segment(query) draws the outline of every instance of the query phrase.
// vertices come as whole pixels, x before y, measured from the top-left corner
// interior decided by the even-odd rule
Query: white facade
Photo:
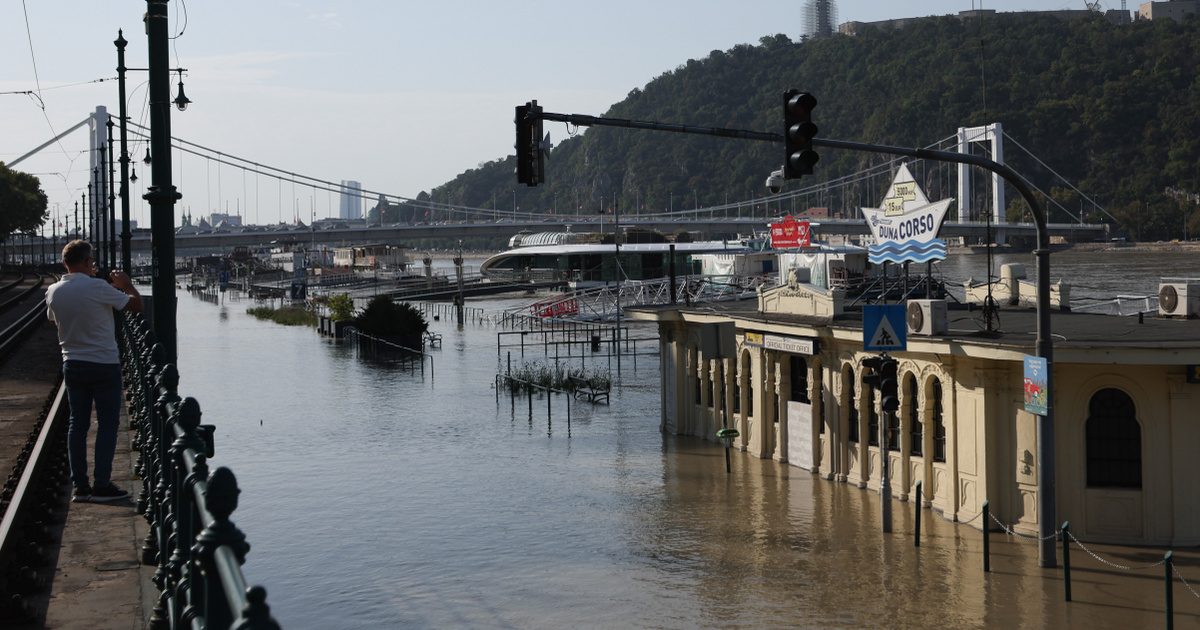
[[[362,200],[361,193],[362,187],[360,182],[351,180],[342,180],[339,210],[338,218],[345,219],[359,219],[363,217],[362,208]]]

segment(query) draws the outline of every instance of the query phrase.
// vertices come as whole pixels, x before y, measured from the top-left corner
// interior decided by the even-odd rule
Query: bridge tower
[[[90,223],[87,230],[93,246],[99,248],[98,236],[102,229],[108,228],[102,222],[102,214],[107,211],[107,190],[101,189],[106,185],[107,173],[101,172],[102,154],[106,155],[107,139],[107,124],[109,117],[106,107],[102,105],[98,105],[93,113],[88,117],[87,122],[89,126],[89,176],[92,186],[94,200],[88,200],[95,213],[91,215]]]
[[[975,127],[959,127],[957,133],[958,153],[969,153],[971,143],[982,142],[990,142],[991,159],[999,164],[1004,164],[1002,123],[997,122],[985,126]],[[992,187],[992,221],[996,228],[994,233],[995,243],[1001,245],[1005,243],[1006,235],[1002,227],[1006,219],[1004,182],[1000,176],[993,173],[991,177]],[[970,220],[972,197],[972,190],[969,165],[958,164],[958,222],[966,222]]]

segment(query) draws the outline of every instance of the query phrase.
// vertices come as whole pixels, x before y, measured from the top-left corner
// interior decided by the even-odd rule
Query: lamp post
[[[108,176],[108,195],[106,221],[108,232],[108,255],[107,260],[110,268],[116,266],[115,213],[116,209],[115,198],[115,166],[113,156],[113,130],[114,124],[110,116],[107,122],[107,154]],[[125,185],[126,180],[122,179],[122,189]],[[128,272],[128,267],[123,268]]]
[[[121,240],[122,244],[122,267],[127,273],[131,273],[131,246],[129,192],[129,183],[136,180],[130,178],[129,171],[130,158],[128,154],[127,137],[127,112],[125,74],[126,70],[124,55],[127,42],[123,37],[123,32],[119,29],[118,37],[114,42],[118,52],[118,79],[119,101],[121,183],[120,191],[122,224]]]
[[[174,206],[181,197],[172,182],[170,145],[171,131],[170,127],[169,60],[168,0],[147,0],[147,11],[145,17],[148,44],[149,86],[150,150],[157,157],[152,161],[151,185],[144,197],[151,206],[153,322],[155,332],[164,352],[164,363],[177,363],[176,306],[174,273],[175,267]]]

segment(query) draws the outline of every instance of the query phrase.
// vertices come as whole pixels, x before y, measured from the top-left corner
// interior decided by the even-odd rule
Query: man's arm
[[[140,294],[135,287],[128,275],[120,271],[111,271],[110,276],[112,286],[131,296],[123,310],[138,313],[143,310],[143,303]]]

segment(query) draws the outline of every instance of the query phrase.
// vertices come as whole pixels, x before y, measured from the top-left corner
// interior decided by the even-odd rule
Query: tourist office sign
[[[872,264],[912,262],[920,263],[945,259],[947,254],[946,242],[937,238],[949,206],[954,202],[953,198],[931,203],[913,177],[906,165],[902,163],[880,208],[861,208],[876,242],[868,248],[868,259]]]
[[[811,224],[807,221],[800,221],[789,215],[779,222],[769,224],[771,245],[775,249],[798,248],[806,248],[811,246]]]
[[[817,354],[817,345],[815,339],[800,338],[747,331],[744,336],[744,342],[745,346],[757,347],[784,352],[811,356]]]

